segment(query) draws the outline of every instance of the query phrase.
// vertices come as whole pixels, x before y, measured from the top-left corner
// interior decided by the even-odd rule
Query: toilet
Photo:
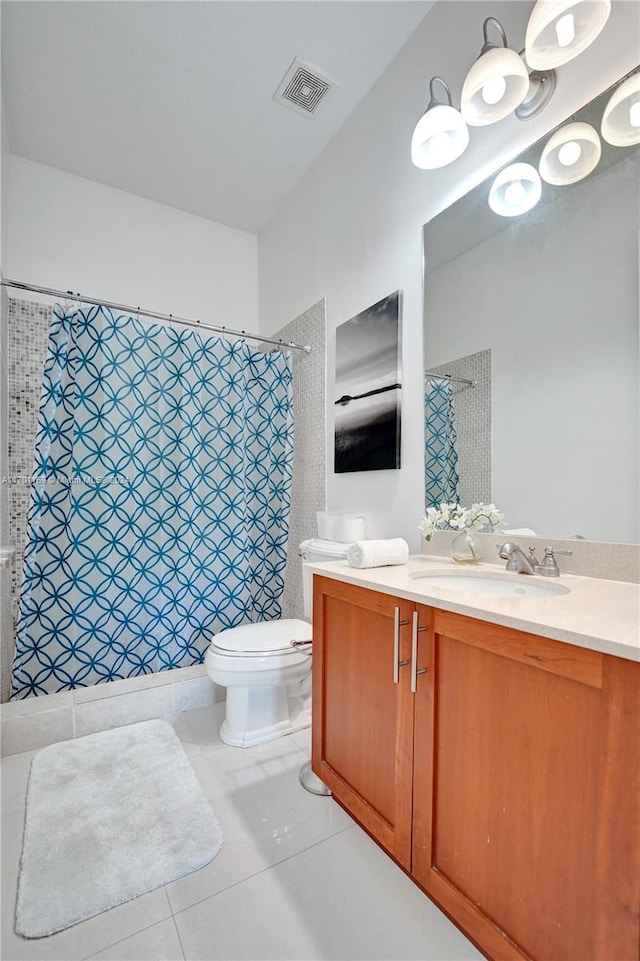
[[[219,733],[222,741],[232,746],[249,747],[307,727],[311,721],[311,647],[299,649],[292,645],[293,641],[311,642],[312,633],[311,621],[312,607],[312,575],[303,562],[345,559],[350,544],[320,539],[303,541],[299,548],[302,565],[304,617],[310,620],[285,619],[249,624],[223,630],[215,635],[205,657],[206,672],[213,682],[226,688],[226,714]]]

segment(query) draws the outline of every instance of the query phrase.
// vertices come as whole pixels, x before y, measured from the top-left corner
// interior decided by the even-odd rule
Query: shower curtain
[[[452,386],[450,382],[434,375],[426,375],[425,383],[425,507],[439,507],[440,503],[459,503],[460,498],[457,445]]]
[[[265,354],[244,344],[152,324],[100,307],[71,312],[56,306],[49,339],[40,409],[12,686],[13,699],[60,691],[201,662],[213,634],[228,626],[280,617],[287,543],[293,445],[291,357],[282,353]]]

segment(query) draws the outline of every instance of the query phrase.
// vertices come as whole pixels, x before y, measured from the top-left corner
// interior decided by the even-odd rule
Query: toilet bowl
[[[304,614],[310,620],[286,619],[268,621],[226,629],[215,635],[205,657],[205,665],[208,676],[215,683],[226,688],[226,713],[219,732],[222,741],[232,746],[247,747],[308,727],[311,722],[311,657],[309,648],[300,650],[292,645],[293,641],[311,642],[312,574],[303,566],[303,590]],[[300,546],[302,561],[335,560],[346,557],[348,544],[317,539],[303,542]]]
[[[246,625],[225,630],[216,635],[205,657],[206,670],[212,681],[226,688],[226,714],[220,730],[220,739],[233,746],[247,747],[310,725],[310,687],[301,683],[310,676],[311,658],[290,645],[293,640],[311,641],[311,624],[294,618]],[[299,701],[289,706],[290,699]],[[296,686],[300,693],[296,699]]]

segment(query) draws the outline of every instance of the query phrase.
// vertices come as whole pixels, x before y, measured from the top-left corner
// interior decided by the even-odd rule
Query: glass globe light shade
[[[581,122],[575,122],[564,126],[553,134],[543,149],[539,164],[539,171],[543,180],[552,185],[562,186],[574,183],[582,179],[592,172],[599,162],[601,154],[601,143],[597,132],[591,125]]]
[[[418,122],[414,130],[411,143],[411,157],[413,164],[422,169],[434,169],[447,165],[459,157],[465,150],[469,142],[469,130],[459,111],[449,105],[439,103],[428,108]]]
[[[528,22],[525,40],[525,57],[530,68],[534,70],[548,70],[556,68],[568,62],[585,50],[597,37],[607,22],[611,9],[611,0],[537,0]]]
[[[507,116],[521,104],[529,89],[529,79],[526,65],[518,53],[507,47],[493,47],[478,58],[469,70],[464,83],[461,96],[461,112],[465,121],[472,126],[481,126],[493,123]]]
[[[601,128],[602,136],[607,142],[614,146],[632,146],[640,143],[640,73],[636,73],[623,82],[612,94],[604,111]]]
[[[509,166],[499,173],[491,187],[488,200],[490,208],[499,215],[509,217],[521,215],[532,209],[538,202],[541,196],[541,181],[538,172],[532,165],[525,163],[516,163]]]

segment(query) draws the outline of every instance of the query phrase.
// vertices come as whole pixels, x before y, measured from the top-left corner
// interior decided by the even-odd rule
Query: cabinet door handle
[[[393,683],[399,684],[399,668],[408,664],[407,660],[400,660],[399,654],[400,652],[400,627],[408,624],[408,620],[400,620],[400,609],[397,605],[394,609],[394,640],[393,663]]]
[[[412,648],[411,671],[411,692],[416,694],[417,688],[417,676],[427,672],[427,668],[418,669],[417,662],[418,633],[426,631],[426,627],[418,627],[418,611],[413,611],[412,634]]]

